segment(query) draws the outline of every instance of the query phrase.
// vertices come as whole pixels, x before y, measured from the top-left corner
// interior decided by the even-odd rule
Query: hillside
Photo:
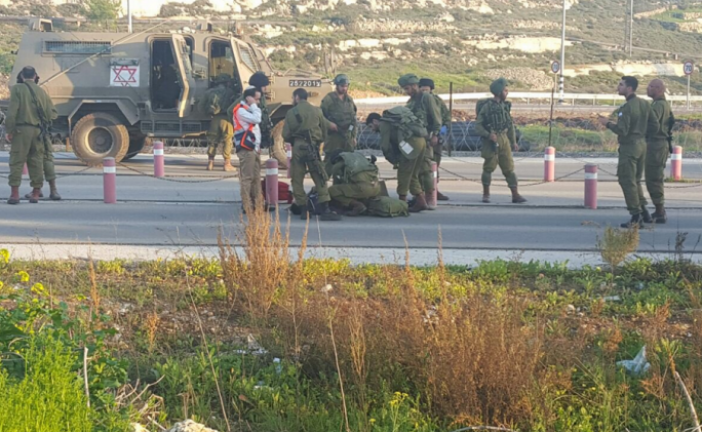
[[[553,76],[548,72],[550,61],[560,58],[561,0],[319,0],[204,0],[173,2],[156,0],[149,2],[136,2],[134,13],[143,17],[154,16],[171,20],[160,28],[176,31],[194,18],[218,19],[217,26],[225,31],[234,23],[264,48],[278,69],[298,68],[315,70],[329,76],[341,71],[349,73],[359,94],[391,94],[397,92],[396,78],[400,73],[413,72],[434,77],[440,91],[446,91],[451,81],[456,91],[483,90],[494,77],[505,76],[512,80],[514,89],[542,91],[552,88]],[[702,50],[702,2],[680,2],[670,5],[651,0],[636,1],[634,7],[633,54],[630,58],[624,48],[627,6],[626,0],[572,0],[567,12],[566,87],[567,91],[612,92],[621,74],[633,74],[646,77],[663,75],[674,93],[684,93],[686,81],[682,72],[682,62]],[[81,16],[81,4],[66,4],[67,0],[0,0],[0,15]],[[0,34],[0,69],[7,73],[13,61],[11,53],[22,27],[3,24]],[[93,30],[125,28],[124,20],[106,22],[89,18],[81,27]],[[693,92],[702,92],[702,80],[697,72],[692,79]],[[88,5],[119,0],[81,0]],[[145,28],[145,21],[136,20],[138,28]]]

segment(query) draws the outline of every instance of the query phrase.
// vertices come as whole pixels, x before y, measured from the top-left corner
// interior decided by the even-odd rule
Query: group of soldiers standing
[[[637,78],[630,76],[623,76],[617,87],[618,94],[626,98],[626,102],[615,112],[614,119],[603,122],[606,127],[617,135],[619,146],[619,157],[617,175],[631,219],[620,226],[624,228],[641,227],[645,223],[663,224],[668,220],[664,205],[664,172],[667,160],[672,150],[672,128],[675,120],[669,103],[665,97],[665,85],[661,79],[652,79],[647,88],[647,95],[652,99],[652,103],[637,97],[636,92],[639,84]],[[647,188],[655,207],[654,213],[650,214],[647,209],[647,203],[641,184],[644,173]]]
[[[294,200],[290,210],[305,219],[312,213],[324,220],[340,220],[341,214],[358,215],[365,212],[367,201],[381,194],[377,166],[356,152],[357,108],[348,91],[351,83],[347,75],[341,74],[334,78],[335,89],[324,97],[319,108],[309,104],[307,91],[300,87],[293,92],[293,107],[286,114],[282,135],[284,140],[292,145],[292,155],[289,166]],[[651,80],[646,91],[653,103],[637,98],[638,79],[625,75],[618,84],[618,93],[627,100],[604,125],[618,136],[619,156],[617,175],[631,218],[622,227],[641,226],[645,223],[665,223],[667,219],[664,203],[664,169],[671,151],[671,133],[674,120],[670,105],[665,98],[665,84],[659,79]],[[408,73],[397,80],[409,98],[407,105],[367,115],[366,124],[380,135],[381,148],[385,157],[397,170],[397,195],[411,213],[433,209],[426,197],[434,192],[433,163],[440,164],[444,137],[451,120],[451,114],[442,99],[433,93],[434,81]],[[232,171],[231,154],[234,147],[240,161],[239,172],[243,211],[263,205],[260,183],[260,150],[272,145],[272,124],[264,96],[270,79],[262,72],[255,72],[248,81],[250,85],[238,99],[229,87],[229,76],[220,76],[201,102],[201,108],[213,118],[208,133],[208,170],[213,170],[217,146],[222,145],[225,171]],[[17,78],[19,85],[13,86],[6,121],[7,140],[11,142],[9,183],[12,189],[8,204],[20,203],[19,189],[24,163],[28,166],[32,191],[25,197],[35,204],[42,196],[43,180],[50,182],[50,199],[61,200],[57,189],[49,129],[57,114],[49,96],[37,84],[39,78],[33,67],[24,67]],[[492,98],[478,102],[475,129],[482,139],[481,155],[484,160],[482,176],[483,202],[489,203],[492,174],[499,165],[512,193],[512,203],[527,202],[519,193],[511,151],[518,150],[508,94],[508,81],[501,77],[490,84]],[[308,172],[315,184],[315,201],[313,206],[308,205],[308,196],[304,189],[304,178]],[[645,184],[655,207],[654,214],[649,214],[641,183],[645,171]],[[437,200],[450,199],[437,191]],[[334,180],[331,186],[326,185],[330,177]],[[324,161],[320,157],[324,142]],[[414,197],[408,202],[408,193]]]

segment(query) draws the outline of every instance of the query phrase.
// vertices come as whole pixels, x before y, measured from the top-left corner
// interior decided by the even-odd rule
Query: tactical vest
[[[479,115],[483,111],[487,110],[484,115],[486,117],[488,129],[492,132],[498,133],[506,131],[512,127],[512,119],[510,114],[511,108],[511,103],[507,102],[500,103],[496,103],[491,99],[484,99],[478,101],[476,104],[476,114]]]

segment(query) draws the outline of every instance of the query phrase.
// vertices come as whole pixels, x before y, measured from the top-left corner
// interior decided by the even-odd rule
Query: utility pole
[[[131,4],[131,0],[127,0],[127,5],[128,25],[128,33],[132,33],[133,31],[132,21]]]
[[[632,56],[633,48],[633,0],[627,0],[628,4],[625,7],[625,28],[624,43],[627,52],[630,57]]]
[[[566,10],[567,0],[563,0],[562,21],[561,48],[560,70],[559,83],[559,104],[564,104],[564,81],[565,59],[565,50],[566,20]]]

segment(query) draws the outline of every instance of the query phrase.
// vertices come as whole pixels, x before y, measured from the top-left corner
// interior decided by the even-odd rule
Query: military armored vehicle
[[[255,71],[264,71],[271,79],[266,96],[274,125],[273,134],[274,138],[273,155],[283,167],[287,165],[281,132],[285,115],[292,106],[292,91],[301,87],[310,90],[310,101],[317,104],[332,88],[331,81],[318,75],[301,71],[274,72],[261,49],[241,37],[212,32],[211,26],[185,32],[88,33],[72,32],[53,32],[50,25],[33,23],[21,39],[12,77],[16,77],[24,66],[34,66],[40,78],[40,84],[50,95],[58,111],[58,119],[53,122],[52,132],[55,138],[69,141],[75,154],[88,165],[100,164],[105,157],[113,157],[118,161],[128,159],[142,151],[148,139],[204,138],[210,122],[209,117],[195,109],[197,99],[213,86],[215,78],[221,74],[230,75],[232,87],[238,95],[246,88],[249,78]]]

